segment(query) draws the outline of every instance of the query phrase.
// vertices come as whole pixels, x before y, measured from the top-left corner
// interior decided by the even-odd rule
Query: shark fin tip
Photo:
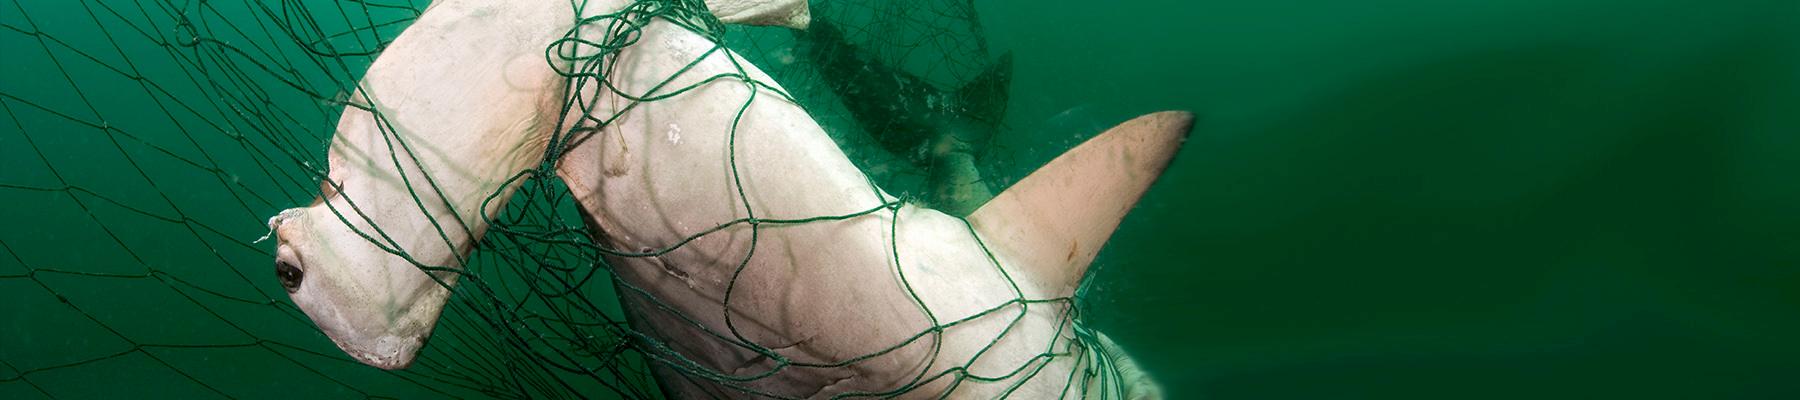
[[[1058,295],[1072,293],[1096,255],[1115,230],[1122,219],[1166,168],[1193,127],[1194,114],[1183,111],[1165,111],[1141,116],[1120,124],[1066,152],[996,196],[971,214],[968,219],[990,245],[1009,255],[1039,287]]]

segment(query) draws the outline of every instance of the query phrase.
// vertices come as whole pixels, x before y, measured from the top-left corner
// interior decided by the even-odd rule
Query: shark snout
[[[343,302],[329,296],[314,297],[325,293],[321,290],[312,292],[304,291],[292,295],[296,303],[315,325],[335,346],[361,363],[383,369],[391,370],[407,368],[413,361],[424,344],[428,330],[423,332],[411,329],[396,329],[369,319],[370,314],[353,302]]]
[[[413,362],[424,342],[423,338],[418,336],[405,336],[383,335],[372,340],[352,341],[341,340],[327,331],[327,334],[339,348],[356,360],[365,364],[386,370],[394,370],[407,368]]]

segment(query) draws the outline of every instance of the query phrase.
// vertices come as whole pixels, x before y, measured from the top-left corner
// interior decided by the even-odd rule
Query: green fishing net
[[[739,29],[729,32],[726,43],[742,53],[787,88],[854,161],[885,190],[930,204],[935,169],[931,135],[940,130],[975,130],[968,150],[983,161],[976,164],[982,184],[998,190],[1019,177],[993,166],[1017,161],[994,138],[1009,129],[1002,124],[1008,99],[1011,70],[1010,54],[995,55],[988,43],[975,2],[954,0],[916,0],[912,1],[821,1],[812,3],[813,25],[806,31]],[[972,126],[949,126],[920,117],[961,121]]]
[[[308,204],[318,195],[328,140],[364,69],[427,6],[424,1],[9,1],[0,15],[0,46],[6,53],[0,91],[0,201],[10,205],[0,219],[15,227],[0,234],[0,398],[110,398],[119,393],[152,393],[185,398],[444,398],[661,398],[649,370],[659,364],[721,389],[722,396],[786,398],[795,394],[760,391],[757,382],[785,368],[839,368],[865,357],[822,366],[789,361],[760,343],[737,343],[778,360],[775,370],[737,376],[694,363],[625,321],[618,298],[647,293],[613,277],[607,258],[659,255],[687,242],[647,251],[612,249],[592,239],[567,188],[550,173],[561,152],[594,132],[574,129],[559,132],[540,166],[513,176],[522,184],[457,273],[461,277],[429,343],[409,370],[385,371],[361,365],[337,350],[289,300],[271,275],[272,243],[256,242],[277,210]],[[755,95],[801,103],[875,180],[906,198],[928,185],[928,172],[904,146],[885,145],[850,109],[862,106],[819,77],[817,39],[781,28],[724,27],[696,1],[644,0],[621,11],[580,21],[581,32],[547,46],[546,57],[573,63],[565,72],[572,85],[601,85],[617,52],[649,20],[668,20],[739,50],[792,91],[787,93],[739,73],[707,78],[701,84],[749,84]],[[995,66],[969,2],[833,2],[816,2],[814,19],[843,33],[836,51],[854,51],[858,60],[904,72],[940,92],[967,85]],[[942,374],[921,374],[908,385],[844,397],[893,397],[928,382],[1002,379],[1035,373],[1034,367],[1055,357],[1087,357],[1104,366],[1108,359],[1063,342],[1001,376],[985,376],[954,368]],[[871,205],[863,213],[784,219],[751,216],[693,234],[695,238],[725,229],[813,223],[898,211],[897,201]],[[1073,300],[1020,298],[975,317],[1010,318],[1025,307],[1073,305]],[[619,93],[639,102],[678,96],[693,87],[665,87],[650,93]],[[927,340],[958,322],[932,320],[904,345]],[[1082,393],[1088,380],[1071,374],[1069,392]],[[467,221],[433,221],[441,229],[467,229]],[[414,190],[436,189],[426,176]],[[589,115],[589,122],[605,124],[609,116]],[[1097,340],[1078,327],[1084,341]]]

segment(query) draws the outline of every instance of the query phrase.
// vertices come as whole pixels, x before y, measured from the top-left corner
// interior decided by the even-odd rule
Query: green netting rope
[[[774,361],[771,369],[740,374],[714,370],[672,348],[654,333],[633,329],[621,316],[616,296],[640,296],[662,312],[681,313],[646,290],[612,276],[607,259],[662,256],[707,235],[747,226],[753,243],[734,267],[739,276],[751,265],[760,231],[773,226],[826,223],[885,214],[895,235],[905,200],[885,197],[872,179],[867,187],[882,200],[852,214],[767,217],[749,205],[736,158],[736,129],[752,101],[811,103],[747,74],[744,61],[727,50],[729,31],[696,0],[641,0],[615,12],[578,19],[563,38],[545,46],[545,58],[569,81],[564,110],[580,123],[559,127],[537,166],[508,178],[520,186],[509,200],[492,193],[482,203],[508,200],[505,212],[484,220],[490,227],[474,251],[449,267],[414,260],[379,226],[362,239],[410,262],[448,288],[447,276],[456,275],[455,293],[426,353],[412,370],[371,374],[310,331],[311,323],[273,288],[273,281],[242,270],[265,271],[270,249],[250,242],[270,211],[308,200],[316,187],[342,190],[326,177],[321,151],[343,106],[374,112],[394,164],[415,163],[411,145],[394,132],[374,100],[355,89],[363,70],[423,10],[420,4],[346,1],[322,5],[297,2],[154,2],[129,6],[81,1],[93,30],[49,33],[28,7],[14,0],[15,14],[0,22],[11,39],[32,43],[81,104],[71,106],[11,85],[0,91],[0,106],[48,179],[10,174],[0,185],[7,195],[61,196],[140,270],[121,273],[81,264],[60,265],[28,250],[33,242],[15,237],[0,240],[0,248],[17,268],[0,270],[0,282],[27,282],[124,344],[123,349],[62,362],[0,358],[0,383],[21,383],[47,397],[63,397],[47,377],[141,355],[209,394],[225,397],[255,396],[202,373],[189,362],[202,350],[233,350],[243,360],[272,355],[278,368],[321,379],[335,389],[368,398],[416,396],[525,398],[594,396],[598,387],[622,398],[659,398],[648,369],[662,365],[693,379],[759,397],[793,398],[757,388],[756,383],[795,368],[843,368],[928,340],[935,358],[944,330],[982,318],[1009,318],[1003,337],[1034,307],[1063,307],[1058,328],[1073,327],[1078,344],[1052,342],[1028,361],[999,374],[977,375],[969,369],[987,350],[961,365],[934,372],[923,369],[898,387],[833,397],[893,397],[947,378],[952,389],[966,381],[1026,381],[1057,357],[1089,360],[1090,368],[1066,376],[1065,392],[1088,393],[1088,382],[1122,386],[1105,356],[1086,343],[1099,343],[1094,333],[1079,325],[1075,298],[1030,299],[1013,283],[1014,299],[962,319],[939,320],[912,289],[902,269],[897,280],[929,324],[904,340],[872,353],[830,362],[800,362],[745,337],[732,317],[732,285],[720,307],[727,330],[717,332],[689,315],[684,320],[717,340]],[[680,96],[706,85],[742,85],[750,90],[727,131],[737,198],[747,216],[702,229],[677,242],[646,250],[615,249],[595,241],[554,171],[557,161],[636,105]],[[198,344],[134,340],[117,318],[62,294],[69,286],[51,277],[155,282],[242,339]],[[636,43],[642,29],[657,20],[672,23],[720,43],[698,58],[724,57],[736,70],[673,86],[686,68],[642,93],[628,93],[607,80],[621,52]],[[113,195],[107,181],[79,180],[61,172],[78,169],[56,159],[50,124],[71,124],[104,136],[126,172],[158,196]],[[108,220],[117,211],[142,216],[204,247],[217,268],[232,271],[198,279],[193,271],[149,256],[123,232],[139,228]],[[107,92],[72,72],[77,62],[89,73],[123,78],[156,106],[151,113],[167,125],[121,126],[108,117],[139,111],[109,108],[92,99]],[[430,196],[449,201],[429,174],[400,175],[416,206],[425,209]],[[227,194],[233,207],[207,209],[175,194],[201,183]],[[600,116],[581,93],[587,88],[631,103]],[[431,221],[438,238],[451,247],[450,229],[473,235],[468,221]],[[353,200],[348,210],[332,209],[341,223],[372,220]],[[209,182],[176,182],[171,169],[206,175]],[[262,324],[312,336],[274,338]],[[891,242],[890,261],[898,266],[906,256]],[[1007,275],[989,252],[988,267]],[[103,37],[97,48],[86,35]]]

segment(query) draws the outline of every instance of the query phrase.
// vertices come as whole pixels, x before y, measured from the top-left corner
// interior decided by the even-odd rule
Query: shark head
[[[522,24],[518,22],[569,20],[567,5],[531,1],[532,6],[480,0],[437,1],[378,57],[348,99],[330,143],[320,197],[309,206],[287,210],[269,221],[277,244],[273,272],[292,300],[336,346],[360,362],[387,370],[409,367],[430,335],[463,270],[464,261],[520,180],[514,178],[539,164],[560,117],[564,79],[544,60],[544,49],[567,28],[546,24]]]
[[[546,58],[546,48],[568,33],[575,16],[615,12],[625,1],[592,1],[571,10],[570,3],[553,1],[437,0],[378,56],[354,91],[350,92],[328,152],[329,171],[321,184],[321,196],[309,206],[285,210],[268,222],[277,243],[273,272],[294,303],[339,348],[362,363],[389,370],[408,367],[429,338],[463,270],[463,262],[521,180],[514,179],[540,163],[553,133],[561,121],[567,80]],[[718,0],[716,6],[733,11],[734,22],[805,26],[804,0]]]
[[[403,102],[382,102],[380,94],[410,93],[404,85],[364,84],[370,103],[346,108],[329,151],[330,172],[321,185],[321,196],[310,206],[286,210],[269,221],[276,242],[275,275],[294,302],[338,348],[365,364],[386,369],[407,368],[430,335],[469,254],[517,183],[509,178],[535,164],[545,145],[537,132],[549,130],[548,117],[527,107],[490,107],[480,112],[447,107],[453,113],[443,114],[418,109]],[[488,92],[502,104],[533,104],[530,93]]]
[[[360,362],[383,369],[400,369],[410,365],[430,334],[456,279],[454,274],[428,275],[398,256],[386,253],[357,235],[352,225],[337,221],[333,208],[322,203],[313,207],[289,209],[271,220],[276,239],[275,275],[292,300],[336,346]],[[356,218],[355,212],[344,212],[345,217]]]

